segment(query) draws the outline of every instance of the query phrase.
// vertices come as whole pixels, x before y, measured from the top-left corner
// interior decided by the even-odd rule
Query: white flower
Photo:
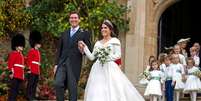
[[[95,52],[95,57],[97,57],[97,58],[100,62],[102,65],[106,63],[110,52],[111,50],[111,48],[109,47],[104,47],[102,48],[98,48]]]

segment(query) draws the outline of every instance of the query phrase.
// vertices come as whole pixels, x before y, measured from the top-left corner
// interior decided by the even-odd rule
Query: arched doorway
[[[199,1],[200,0],[181,0],[181,1],[176,3],[165,10],[162,14],[159,21],[158,28],[158,40],[158,52],[162,52],[164,50],[164,46],[165,47],[173,46],[179,39],[184,38],[190,37],[191,39],[191,40],[188,47],[190,47],[194,42],[198,42],[201,43],[201,26],[200,28],[201,20],[201,15],[197,13],[201,8]]]

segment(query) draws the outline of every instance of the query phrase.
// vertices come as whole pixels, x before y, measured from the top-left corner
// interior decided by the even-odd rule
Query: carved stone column
[[[128,17],[130,17],[130,30],[126,35],[126,41],[125,58],[125,72],[128,77],[133,83],[136,87],[140,89],[141,88],[139,84],[138,83],[138,75],[143,71],[144,57],[144,43],[145,31],[146,13],[146,1],[148,0],[128,0],[128,6],[130,6],[130,10],[131,10],[129,14],[128,13]]]

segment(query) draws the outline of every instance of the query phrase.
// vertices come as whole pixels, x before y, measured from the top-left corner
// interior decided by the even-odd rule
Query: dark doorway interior
[[[182,38],[186,38],[190,36],[191,40],[188,45],[188,49],[194,42],[198,42],[201,43],[201,5],[200,0],[182,0],[167,9],[162,15],[159,22],[159,27],[158,47],[158,52],[163,52],[165,46],[166,47],[167,47],[175,45],[178,40]]]

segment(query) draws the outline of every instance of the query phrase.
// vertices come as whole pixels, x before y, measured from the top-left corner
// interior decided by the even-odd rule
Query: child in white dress
[[[197,55],[197,52],[196,47],[191,47],[190,50],[190,54],[193,59],[194,59],[195,65],[197,67],[198,67],[200,63],[200,59]]]
[[[159,70],[159,66],[157,61],[155,60],[151,62],[151,67],[150,76],[150,80],[147,86],[144,94],[145,96],[149,96],[150,100],[151,101],[157,101],[157,100],[161,95],[162,97],[162,91],[161,89],[162,85],[163,81],[162,83],[164,77],[163,73]]]
[[[175,82],[175,89],[174,87],[175,91],[175,97],[176,101],[179,101],[181,91],[183,91],[184,87],[184,82],[183,81],[185,77],[185,73],[183,65],[181,64],[180,63],[179,55],[177,54],[173,54],[172,57],[172,65],[171,65],[174,69],[173,81]]]
[[[160,63],[160,67],[159,65],[161,71],[164,72],[166,68],[165,61],[165,57],[168,55],[165,53],[160,53],[158,59]]]
[[[195,67],[195,62],[193,58],[188,58],[187,62],[187,66],[188,70],[187,73],[188,73],[186,82],[184,90],[184,92],[190,93],[191,99],[191,101],[196,101],[197,92],[200,90],[201,90],[201,83],[199,78],[194,74],[192,74],[196,72],[200,70],[199,69],[198,67]]]
[[[140,77],[139,84],[147,86],[145,85],[147,85],[149,81],[147,80],[147,76],[151,68],[151,62],[157,59],[156,58],[155,56],[150,56],[148,62],[148,66],[147,64],[145,71],[144,69],[143,73],[142,73],[138,76]],[[144,77],[141,77],[142,76]]]
[[[165,53],[160,53],[158,57],[159,63],[160,61],[160,64],[159,68],[160,66],[160,71],[164,73],[163,74],[165,73],[166,69],[165,59],[167,56],[167,54]],[[162,91],[162,98],[161,96],[160,101],[165,101],[165,87],[161,87],[163,88]]]
[[[150,66],[152,61],[156,60],[156,57],[152,56],[150,56],[149,59],[148,63],[149,62],[147,66],[146,67],[145,71],[149,71],[151,66]]]

